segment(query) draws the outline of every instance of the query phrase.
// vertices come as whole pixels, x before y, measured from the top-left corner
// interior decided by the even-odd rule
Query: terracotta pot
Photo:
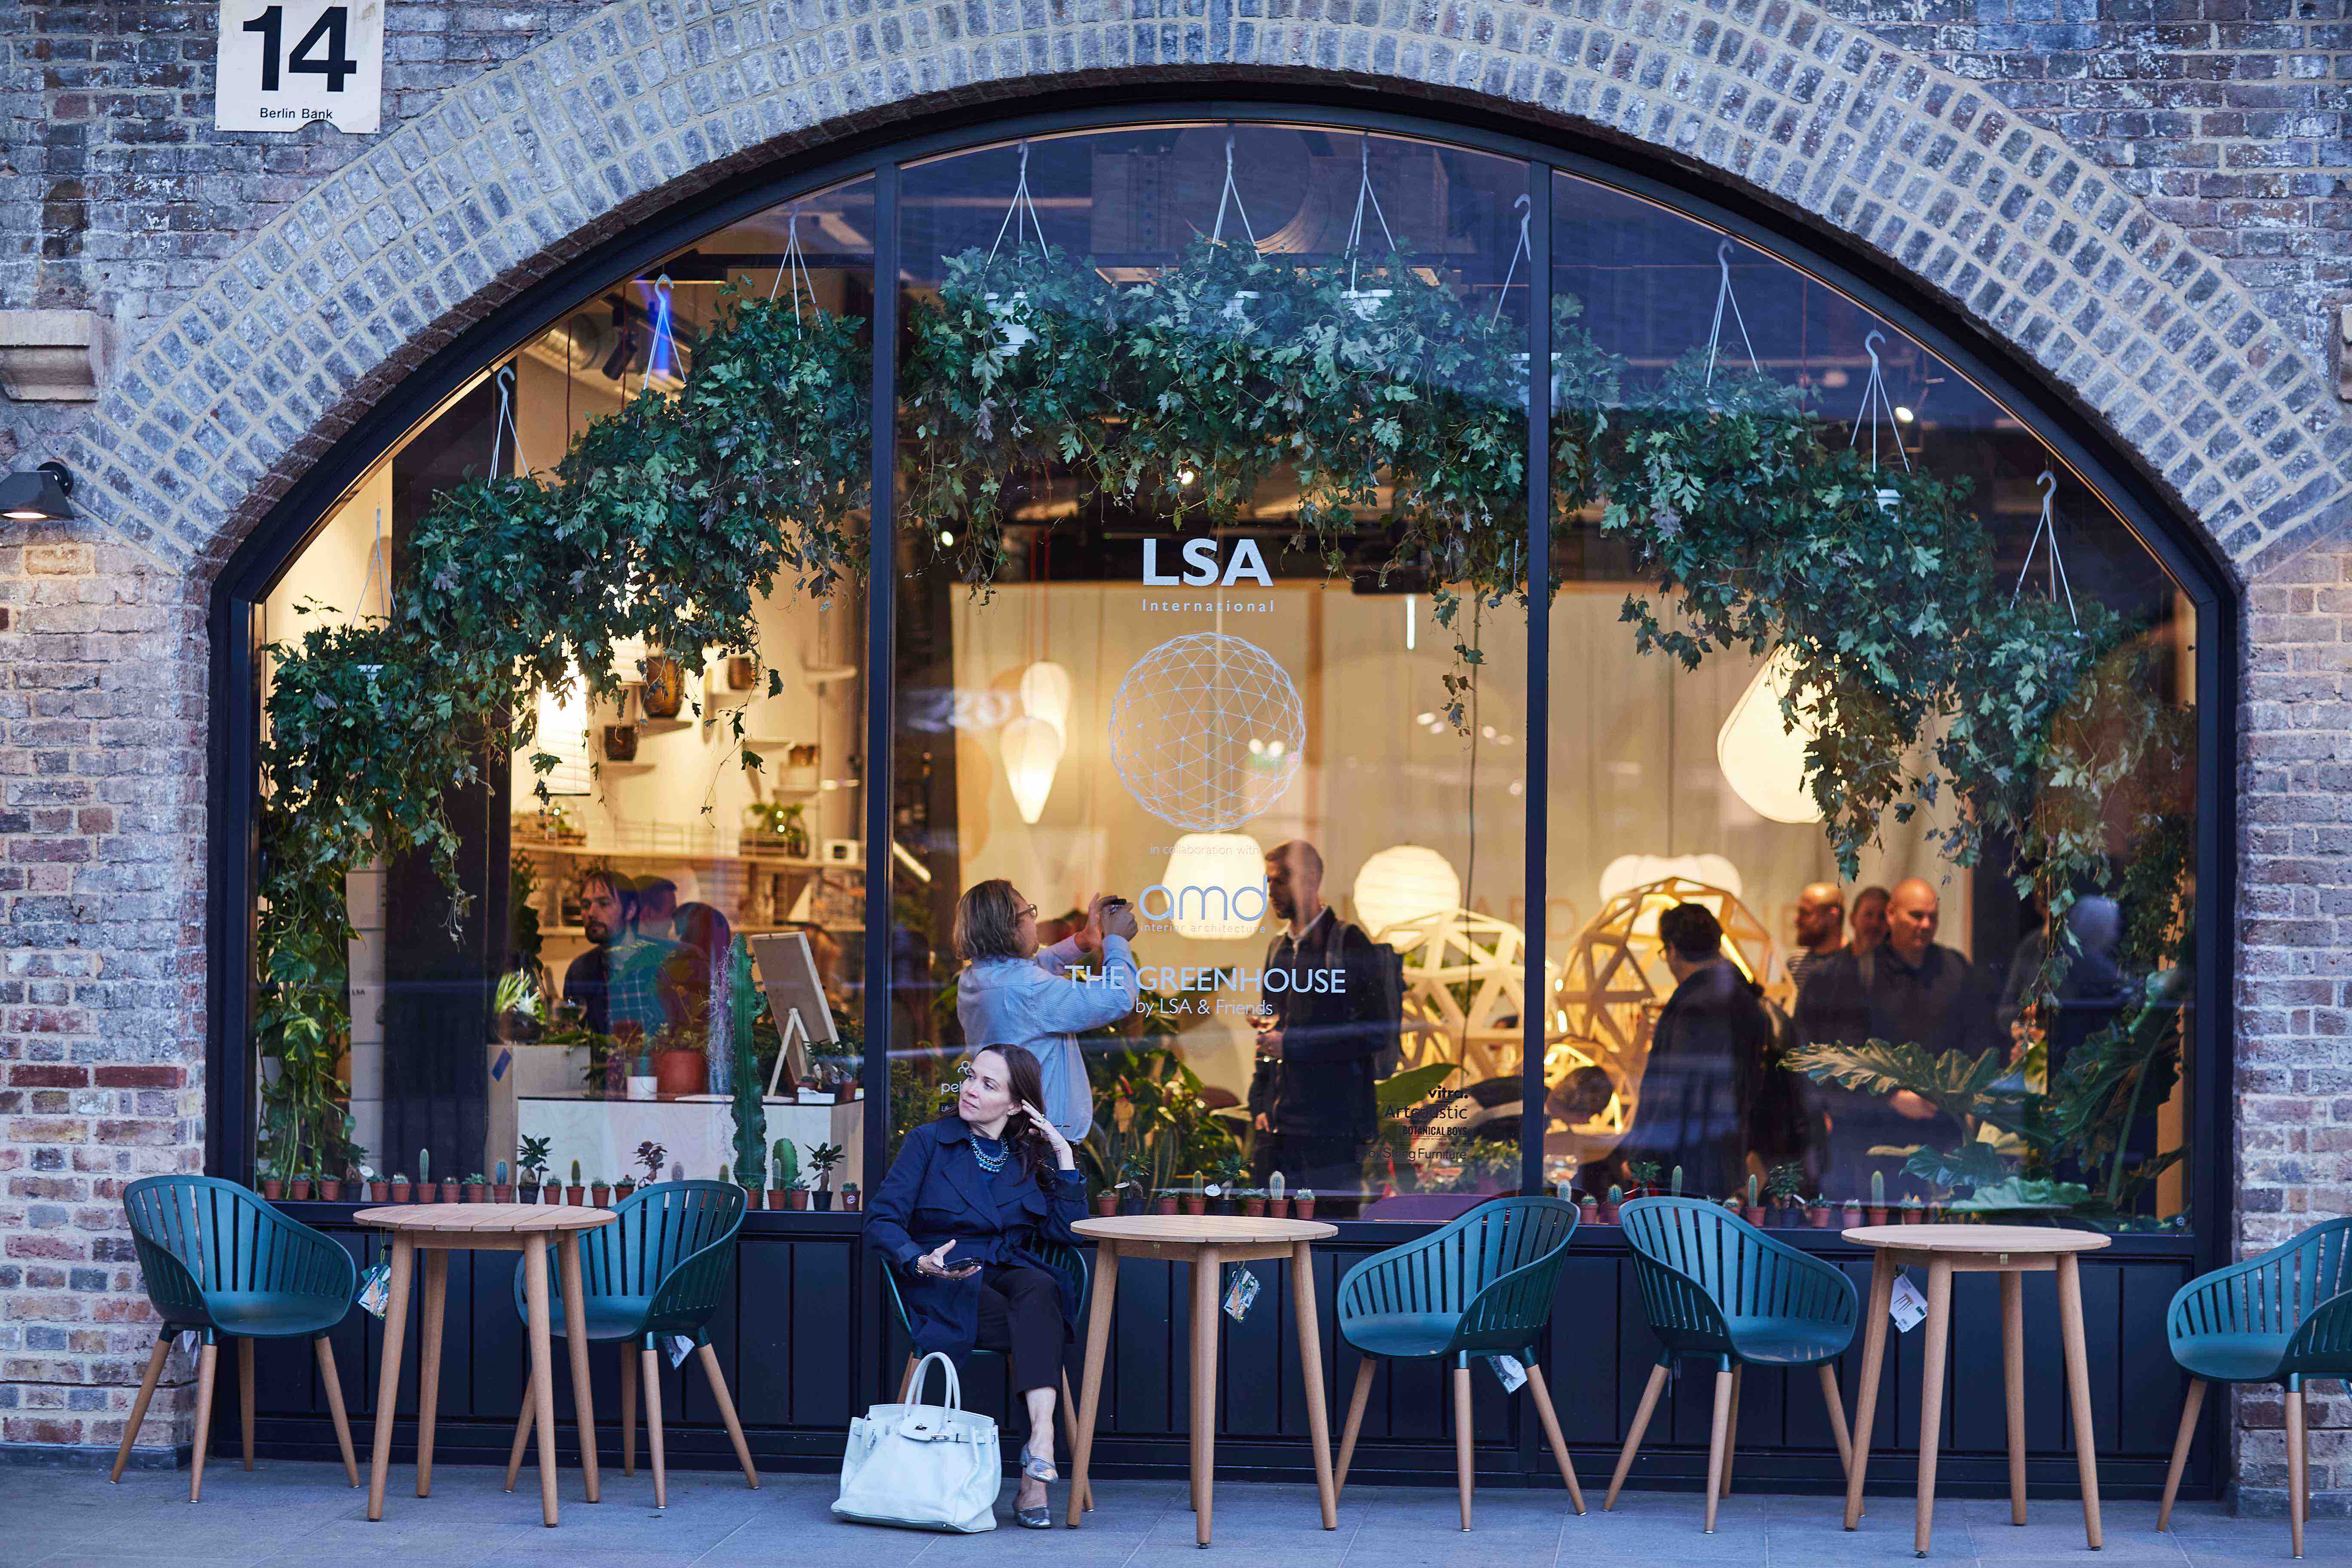
[[[1244,1199],[1244,1214],[1249,1217],[1262,1217],[1265,1215],[1267,1200],[1263,1197],[1248,1197]]]
[[[842,1212],[861,1212],[863,1193],[854,1188],[845,1188],[840,1194],[840,1208]]]
[[[746,1211],[761,1209],[763,1201],[764,1189],[746,1188],[744,1192]]]
[[[1153,1201],[1153,1214],[1162,1215],[1174,1215],[1178,1211],[1178,1199],[1172,1194],[1156,1196]]]
[[[1872,1226],[1881,1226],[1887,1224],[1887,1209],[1882,1206],[1865,1207],[1866,1223]]]
[[[260,1190],[265,1200],[272,1202],[281,1201],[283,1197],[285,1184],[282,1178],[268,1178],[262,1181],[260,1184]]]
[[[672,1050],[654,1053],[656,1094],[670,1097],[700,1094],[706,1090],[708,1060],[702,1052],[692,1050]]]
[[[1205,1194],[1183,1194],[1181,1200],[1183,1211],[1188,1216],[1200,1216],[1205,1215],[1207,1204]]]
[[[1094,1209],[1097,1215],[1103,1217],[1113,1217],[1118,1214],[1118,1199],[1117,1194],[1101,1194],[1094,1199]]]
[[[1295,1199],[1296,1205],[1297,1217],[1302,1220],[1311,1220],[1314,1216],[1316,1200],[1312,1198]]]
[[[608,1184],[592,1183],[588,1189],[590,1200],[593,1206],[600,1208],[609,1207],[612,1190]]]
[[[810,1193],[804,1189],[793,1189],[788,1193],[788,1205],[790,1211],[805,1212],[810,1208]]]
[[[414,1190],[411,1184],[404,1182],[389,1184],[389,1201],[395,1205],[408,1205],[414,1201]]]
[[[1597,1200],[1590,1200],[1579,1204],[1579,1222],[1583,1225],[1592,1225],[1600,1223],[1600,1205]]]
[[[1902,1210],[1900,1223],[1906,1225],[1920,1225],[1927,1223],[1925,1209],[1920,1207],[1908,1207]]]
[[[571,1206],[586,1206],[589,1198],[588,1189],[583,1186],[568,1186],[562,1189],[564,1204]]]
[[[461,1182],[454,1180],[445,1180],[439,1184],[440,1194],[440,1202],[453,1204],[464,1201],[464,1185]]]
[[[684,670],[679,659],[665,655],[651,655],[644,662],[640,700],[644,712],[648,718],[665,720],[677,718],[683,705],[685,690]]]
[[[333,1179],[320,1179],[316,1185],[317,1196],[320,1201],[332,1202],[341,1201],[342,1183],[341,1178]]]
[[[790,1206],[790,1190],[772,1188],[766,1190],[766,1206],[770,1211],[780,1212],[786,1211]]]
[[[489,1188],[488,1184],[477,1183],[466,1183],[461,1185],[462,1200],[470,1204],[479,1204],[486,1201]]]
[[[1597,1205],[1599,1215],[1599,1223],[1611,1226],[1618,1225],[1622,1205],[1603,1201]]]
[[[1269,1197],[1267,1201],[1269,1216],[1279,1219],[1288,1217],[1291,1206],[1291,1200],[1286,1195],[1281,1197]]]
[[[507,1204],[515,1201],[515,1189],[512,1184],[492,1184],[490,1201],[501,1204]]]
[[[746,692],[753,689],[758,682],[759,667],[757,659],[751,656],[729,656],[726,664],[726,678],[729,689],[735,692]]]
[[[605,725],[603,731],[604,756],[608,761],[624,763],[635,761],[637,755],[639,731],[634,723],[617,723]]]
[[[288,1191],[289,1198],[292,1201],[309,1201],[311,1195],[311,1182],[306,1178],[299,1178],[289,1181]]]
[[[1831,1226],[1832,1212],[1827,1205],[1814,1205],[1808,1210],[1809,1224],[1814,1228],[1827,1228]]]

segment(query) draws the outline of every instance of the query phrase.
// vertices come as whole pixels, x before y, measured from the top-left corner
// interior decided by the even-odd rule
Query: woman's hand
[[[1058,1169],[1075,1170],[1075,1155],[1070,1144],[1065,1136],[1037,1106],[1024,1101],[1020,1109],[1030,1118],[1032,1123],[1052,1146]]]
[[[950,1267],[945,1261],[946,1254],[957,1244],[951,1238],[929,1253],[920,1256],[916,1261],[916,1272],[929,1278],[956,1279],[970,1273],[978,1265]]]

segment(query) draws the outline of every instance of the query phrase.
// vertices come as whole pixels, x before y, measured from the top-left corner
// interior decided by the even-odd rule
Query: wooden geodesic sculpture
[[[1378,937],[1401,952],[1403,970],[1403,1066],[1410,1068],[1440,1061],[1458,1064],[1465,1070],[1447,1083],[1451,1089],[1521,1071],[1526,1000],[1525,933],[1518,925],[1460,909],[1399,922],[1384,929]],[[1543,995],[1555,997],[1559,983],[1559,966],[1547,963]],[[1555,1007],[1545,1004],[1547,1041],[1559,1035]]]

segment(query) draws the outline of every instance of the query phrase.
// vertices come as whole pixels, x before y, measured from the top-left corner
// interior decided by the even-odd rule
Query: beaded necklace
[[[971,1136],[971,1142],[974,1157],[983,1170],[992,1174],[1003,1172],[1012,1152],[1009,1143],[975,1133]]]

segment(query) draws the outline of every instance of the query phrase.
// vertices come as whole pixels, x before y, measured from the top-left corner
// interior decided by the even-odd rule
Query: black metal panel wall
[[[731,1290],[711,1330],[756,1456],[777,1469],[832,1468],[851,1415],[893,1391],[908,1353],[851,1215],[749,1216]],[[2083,1263],[2102,1491],[2114,1498],[2156,1495],[2186,1385],[2165,1349],[2163,1310],[2196,1268],[2188,1238],[2129,1238]],[[1562,1276],[1545,1362],[1563,1428],[1587,1485],[1603,1482],[1655,1357],[1622,1241],[1612,1228],[1582,1232]],[[1107,1473],[1181,1473],[1189,1395],[1190,1289],[1180,1265],[1131,1262],[1121,1267],[1097,1454]],[[520,1408],[527,1350],[514,1301],[512,1254],[453,1255],[436,1450],[447,1462],[503,1462]],[[1309,1461],[1285,1264],[1260,1263],[1263,1289],[1247,1319],[1222,1324],[1220,1472],[1305,1478]],[[1958,1278],[1939,1487],[1947,1495],[1999,1494],[2006,1487],[1997,1287],[1992,1276]],[[1742,1479],[1780,1490],[1835,1490],[1843,1484],[1813,1377],[1758,1371],[1746,1380],[1738,1436]],[[1379,1376],[1350,1481],[1451,1484],[1453,1429],[1440,1366],[1415,1363]],[[2029,1473],[2034,1486],[2070,1496],[2076,1485],[2057,1339],[2053,1276],[2026,1276]],[[262,1342],[257,1351],[258,1435],[267,1453],[329,1458],[336,1452],[315,1363],[301,1342]],[[1696,1489],[1704,1471],[1711,1379],[1679,1377],[1663,1404],[1630,1485]],[[1479,1470],[1496,1483],[1556,1485],[1527,1406],[1482,1371],[1475,1383]],[[1906,1489],[1916,1436],[1919,1340],[1895,1337],[1880,1393],[1873,1490]],[[1338,1340],[1330,1301],[1349,1265],[1421,1229],[1349,1224],[1316,1260],[1335,1432],[1358,1361]],[[672,1464],[724,1469],[733,1463],[715,1409],[693,1365],[665,1373],[666,1433]],[[382,1324],[356,1311],[334,1333],[343,1394],[364,1444],[374,1415]],[[602,1448],[617,1462],[618,1356],[611,1345],[591,1354]],[[351,1205],[305,1205],[295,1211],[336,1237],[365,1265],[382,1252],[381,1239],[350,1224]],[[415,1316],[395,1414],[397,1463],[410,1463],[417,1391]],[[998,1363],[982,1363],[966,1400],[1003,1418],[1009,1407]],[[2215,1482],[2210,1414],[2185,1484],[2189,1496],[2211,1495]],[[1836,1259],[1865,1289],[1869,1259],[1829,1237],[1799,1238]],[[235,1433],[234,1393],[226,1385],[215,1431]],[[1850,1410],[1860,1355],[1857,1346],[1840,1372]],[[558,1367],[558,1409],[570,1421],[569,1377]]]

